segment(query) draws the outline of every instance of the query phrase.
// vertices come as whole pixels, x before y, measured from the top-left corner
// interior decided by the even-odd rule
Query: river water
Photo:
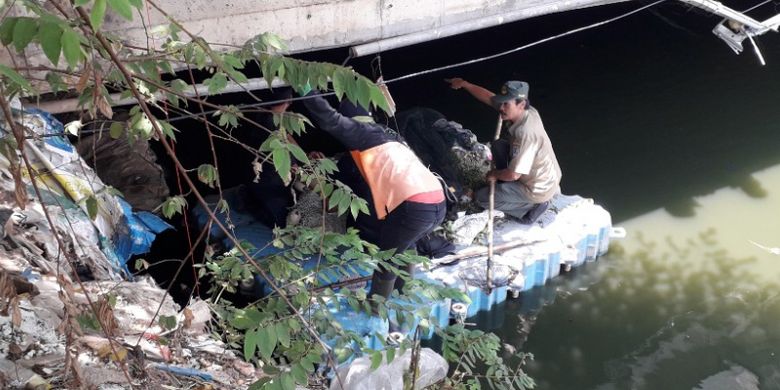
[[[479,327],[498,333],[507,346],[535,354],[527,371],[543,389],[780,389],[780,257],[756,246],[780,247],[780,36],[774,33],[758,39],[768,66],[761,67],[750,48],[738,57],[709,31],[720,20],[676,5],[666,5],[596,29],[560,39],[496,60],[460,68],[394,87],[411,105],[439,101],[437,109],[489,139],[496,114],[469,99],[465,92],[449,91],[440,78],[461,76],[495,90],[503,79],[517,78],[531,82],[531,103],[540,110],[564,171],[563,192],[592,198],[612,213],[614,225],[626,228],[628,237],[612,242],[608,255],[476,318]],[[413,58],[426,58],[433,66],[484,55],[517,46],[638,7],[640,2],[547,18],[457,38],[425,48],[413,48],[384,60],[385,69],[412,69]],[[448,53],[439,64],[425,52],[431,50]]]

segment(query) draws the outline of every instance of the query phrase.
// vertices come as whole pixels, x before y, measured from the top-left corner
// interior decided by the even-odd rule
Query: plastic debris
[[[337,374],[339,378],[334,378],[331,382],[330,390],[361,390],[365,389],[388,390],[405,390],[404,381],[405,373],[410,365],[412,350],[407,350],[403,355],[397,356],[389,363],[384,355],[383,362],[376,370],[371,370],[371,357],[365,356],[354,360],[350,365],[339,368]],[[422,348],[420,352],[419,367],[419,374],[412,388],[422,389],[434,384],[443,379],[448,371],[448,365],[442,356],[428,348]]]
[[[162,364],[156,364],[152,366],[157,369],[169,372],[174,374],[183,376],[196,377],[203,380],[210,382],[214,380],[213,376],[209,373],[194,369],[190,368],[174,366]]]

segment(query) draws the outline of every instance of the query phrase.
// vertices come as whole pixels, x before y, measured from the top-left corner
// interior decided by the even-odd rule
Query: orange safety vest
[[[388,142],[362,151],[350,151],[353,159],[370,188],[378,219],[382,220],[401,203],[413,196],[418,194],[436,191],[444,192],[439,181],[422,163],[410,149],[398,142]]]

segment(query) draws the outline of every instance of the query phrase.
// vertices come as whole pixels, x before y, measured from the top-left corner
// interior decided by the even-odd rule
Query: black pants
[[[378,244],[380,250],[396,249],[396,254],[414,248],[418,240],[431,231],[442,222],[446,213],[446,201],[435,204],[429,204],[405,201],[390,213],[382,223]],[[387,299],[394,289],[401,290],[404,284],[403,279],[397,278],[395,274],[386,268],[381,267],[373,273],[372,286],[368,296],[379,294]],[[413,270],[413,265],[407,265],[404,270],[411,274]]]

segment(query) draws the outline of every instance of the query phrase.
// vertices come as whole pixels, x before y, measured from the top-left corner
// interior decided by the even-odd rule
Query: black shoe
[[[523,216],[519,221],[523,224],[531,224],[535,222],[549,207],[551,202],[549,201],[545,201],[537,204]]]

